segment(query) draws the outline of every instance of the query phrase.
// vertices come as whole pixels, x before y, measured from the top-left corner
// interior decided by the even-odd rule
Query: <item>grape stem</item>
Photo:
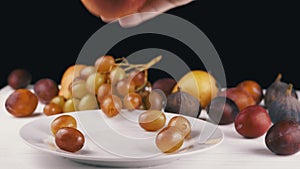
[[[117,62],[121,61],[120,63],[116,63],[115,66],[119,66],[126,67],[126,68],[122,69],[126,72],[127,72],[132,69],[135,69],[139,71],[144,71],[145,75],[145,83],[136,89],[138,91],[142,89],[146,86],[147,82],[148,75],[148,71],[147,71],[150,67],[159,62],[162,58],[162,56],[160,55],[147,62],[149,63],[143,64],[130,64],[127,59],[123,57],[124,58],[118,58],[114,60]]]
[[[156,57],[149,62],[144,65],[143,67],[144,71],[146,69],[148,69],[155,64],[159,62],[162,58],[162,56],[160,55]]]
[[[126,58],[117,59],[116,61],[122,60],[121,61],[123,62],[119,63],[115,64],[115,65],[119,66],[123,66],[128,68],[124,68],[124,71],[127,71],[131,69],[136,69],[140,71],[143,71],[148,69],[152,66],[159,62],[162,58],[162,56],[160,55],[156,57],[152,59],[152,60],[145,64],[130,64]]]

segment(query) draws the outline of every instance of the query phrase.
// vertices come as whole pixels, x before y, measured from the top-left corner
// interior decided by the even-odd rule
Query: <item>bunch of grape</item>
[[[144,110],[152,108],[159,109],[161,110],[163,105],[151,105],[149,98],[150,94],[157,98],[151,99],[159,103],[162,103],[163,96],[155,94],[151,94],[151,85],[148,81],[148,69],[154,64],[158,62],[161,58],[161,56],[157,57],[145,64],[131,64],[124,58],[115,58],[108,55],[99,57],[95,60],[94,65],[88,65],[81,69],[79,73],[79,76],[74,78],[69,87],[69,90],[71,94],[71,98],[67,99],[62,96],[57,96],[52,99],[49,104],[46,104],[44,108],[44,113],[47,115],[52,115],[67,112],[86,110],[101,109],[108,117],[112,117],[118,114],[123,109],[133,110],[137,109]]]
[[[145,64],[131,64],[124,58],[119,58],[115,59],[111,56],[106,55],[98,58],[93,65],[88,65],[83,67],[68,86],[69,96],[60,95],[58,86],[52,79],[46,78],[40,80],[34,84],[34,93],[26,89],[19,89],[9,97],[6,103],[7,109],[13,114],[18,117],[30,116],[34,111],[39,101],[44,104],[44,114],[48,116],[68,112],[72,112],[84,110],[88,110],[101,109],[104,114],[109,117],[113,117],[119,114],[122,109],[126,109],[130,111],[138,109],[146,111],[139,114],[138,121],[140,127],[149,132],[157,132],[155,142],[159,150],[165,153],[171,153],[179,150],[186,138],[188,138],[191,131],[191,124],[184,116],[175,116],[170,119],[168,123],[164,111],[166,105],[167,99],[164,92],[160,90],[151,88],[151,84],[148,80],[148,69],[160,60],[161,56],[157,57]],[[62,150],[70,152],[76,152],[82,149],[85,143],[85,139],[84,135],[77,127],[77,122],[75,118],[67,114],[56,117],[51,123],[51,131],[55,139],[55,145]],[[25,82],[18,82],[11,80],[11,84],[17,84],[15,88],[28,85],[27,81],[20,79]],[[15,102],[15,98],[20,98],[21,102]]]

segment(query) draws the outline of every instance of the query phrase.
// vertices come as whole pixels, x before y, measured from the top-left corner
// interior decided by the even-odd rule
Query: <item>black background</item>
[[[299,12],[296,2],[283,1],[279,2],[268,0],[263,1],[259,0],[243,1],[234,0],[230,1],[201,0],[193,2],[185,6],[174,9],[167,12],[183,18],[194,24],[206,34],[218,52],[225,70],[228,86],[233,86],[244,79],[252,79],[257,81],[265,88],[273,81],[278,73],[283,73],[283,80],[294,84],[295,88],[300,88],[300,81],[298,76],[299,68],[298,63],[300,39]],[[43,77],[50,77],[59,83],[61,77],[66,68],[74,63],[84,43],[100,28],[105,24],[98,18],[90,14],[84,7],[79,0],[44,1],[31,0],[33,1],[5,1],[1,3],[1,39],[0,83],[1,87],[7,85],[7,77],[10,71],[16,68],[26,68],[32,73],[34,82]],[[193,54],[187,50],[181,50],[180,44],[174,49],[172,40],[154,35],[147,43],[138,43],[140,37],[129,39],[126,47],[121,45],[115,47],[111,52],[115,57],[124,56],[141,49],[151,47],[158,47],[170,50],[186,60]],[[197,65],[193,61],[191,67],[196,69]],[[158,76],[152,75],[151,80],[155,80]]]

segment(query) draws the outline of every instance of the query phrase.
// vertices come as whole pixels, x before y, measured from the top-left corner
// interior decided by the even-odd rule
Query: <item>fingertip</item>
[[[126,16],[119,19],[119,23],[121,27],[126,27],[124,28],[136,26],[140,24],[142,21],[142,19],[140,15],[138,14],[131,14],[133,15]]]
[[[119,21],[120,26],[125,28],[132,27],[136,26],[150,19],[155,17],[156,16],[160,14],[156,12],[145,12],[143,13],[137,13],[120,18]]]
[[[114,21],[116,19],[106,18],[102,16],[100,16],[100,19],[104,22],[108,23]]]

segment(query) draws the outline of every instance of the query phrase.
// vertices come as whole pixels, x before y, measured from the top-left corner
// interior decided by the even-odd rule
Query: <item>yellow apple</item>
[[[203,70],[192,70],[184,75],[178,82],[174,87],[172,92],[174,92],[178,91],[178,88],[182,91],[186,92],[198,99],[202,108],[204,108],[209,104],[211,100],[217,96],[219,91],[219,88],[217,84],[217,79],[216,81],[215,77],[208,72]]]

